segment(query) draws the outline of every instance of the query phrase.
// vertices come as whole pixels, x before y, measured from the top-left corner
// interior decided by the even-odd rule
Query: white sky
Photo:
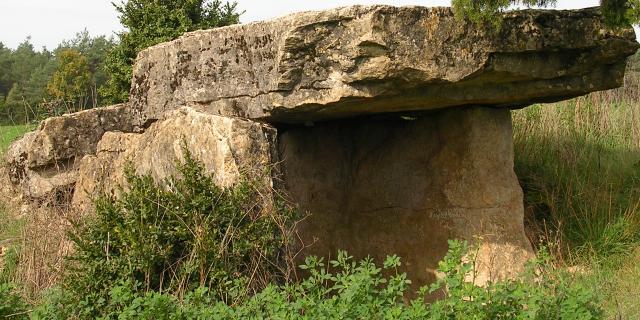
[[[0,0],[0,41],[7,46],[14,48],[28,36],[32,37],[31,41],[38,50],[43,46],[53,50],[62,40],[73,38],[76,33],[86,28],[93,35],[112,35],[117,31],[121,30],[116,11],[111,4],[111,0]],[[242,23],[272,18],[299,11],[324,9],[355,4],[387,4],[399,6],[405,5],[444,6],[450,5],[450,1],[446,0],[237,0],[239,8],[246,11],[241,17]],[[579,8],[599,5],[599,0],[559,0],[557,8]],[[119,3],[121,0],[113,0]]]

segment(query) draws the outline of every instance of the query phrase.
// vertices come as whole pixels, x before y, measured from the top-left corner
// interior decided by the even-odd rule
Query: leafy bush
[[[289,240],[286,233],[295,213],[279,200],[274,201],[272,192],[263,188],[258,182],[245,180],[229,188],[219,188],[204,171],[202,164],[193,159],[185,148],[185,161],[177,164],[180,179],[172,178],[162,183],[155,183],[151,177],[135,175],[131,168],[126,170],[128,189],[122,189],[120,197],[100,196],[95,203],[96,215],[85,224],[77,226],[71,237],[77,248],[72,257],[64,282],[64,294],[57,298],[64,304],[77,307],[77,313],[92,317],[110,313],[109,307],[113,302],[109,292],[120,283],[129,283],[134,293],[154,292],[167,293],[180,297],[186,292],[202,287],[210,288],[209,295],[226,302],[232,302],[230,294],[233,290],[257,291],[271,282],[278,283],[287,277],[285,248]]]
[[[308,257],[303,267],[310,275],[300,283],[278,285],[272,284],[253,296],[246,296],[232,305],[215,299],[208,288],[201,287],[186,294],[182,298],[153,291],[142,293],[133,282],[123,282],[110,290],[109,307],[110,313],[104,315],[105,319],[319,319],[547,319],[602,319],[602,313],[591,289],[572,282],[571,277],[553,270],[546,254],[531,265],[522,280],[505,281],[481,287],[465,281],[474,272],[467,244],[463,242],[451,241],[449,252],[439,266],[439,270],[444,276],[429,289],[423,287],[415,299],[404,302],[410,282],[403,273],[396,271],[402,264],[397,256],[388,257],[380,269],[369,258],[356,263],[346,252],[339,252],[337,260],[329,262],[335,272],[329,272],[323,260],[315,257]],[[60,315],[61,310],[44,305],[33,314],[35,319],[55,319],[68,317],[68,314]],[[425,302],[425,294],[446,288],[446,297],[431,304]]]

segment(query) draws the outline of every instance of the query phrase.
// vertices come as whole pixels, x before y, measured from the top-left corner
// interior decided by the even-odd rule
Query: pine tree
[[[31,107],[26,101],[24,97],[24,91],[22,87],[19,83],[14,83],[5,100],[4,107],[6,111],[6,115],[10,123],[15,124],[25,124],[30,122],[33,118],[33,112],[30,111]]]

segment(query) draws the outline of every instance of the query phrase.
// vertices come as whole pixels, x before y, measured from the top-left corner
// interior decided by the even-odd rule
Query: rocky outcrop
[[[300,123],[378,113],[417,111],[471,105],[487,105],[505,107],[522,107],[532,103],[558,101],[590,92],[621,86],[626,57],[634,53],[638,46],[632,29],[607,30],[596,8],[572,11],[526,10],[507,14],[500,32],[455,19],[451,8],[371,6],[355,6],[324,11],[299,13],[268,21],[189,33],[174,41],[151,47],[140,54],[134,68],[131,102],[139,125],[160,118],[164,112],[186,105],[209,113],[238,116],[272,122]]]
[[[97,144],[105,133],[111,131],[131,132],[133,128],[131,113],[127,104],[121,104],[108,107],[92,109],[57,117],[49,118],[42,122],[34,132],[28,133],[10,147],[5,157],[11,181],[19,186],[25,196],[37,199],[42,199],[72,194],[77,174],[77,161],[85,155],[95,153]]]
[[[85,208],[98,193],[112,193],[120,186],[126,186],[124,175],[125,166],[129,164],[137,173],[149,175],[159,182],[176,174],[176,161],[183,159],[184,148],[188,149],[194,157],[202,162],[207,172],[212,175],[217,185],[227,187],[237,182],[241,177],[262,178],[268,181],[263,181],[267,186],[271,183],[268,170],[276,163],[275,130],[267,125],[247,120],[216,116],[197,112],[189,108],[182,108],[167,115],[165,120],[156,122],[142,134],[111,132],[105,135],[98,145],[96,154],[85,156],[80,163],[79,168],[80,173],[72,202],[78,207]]]

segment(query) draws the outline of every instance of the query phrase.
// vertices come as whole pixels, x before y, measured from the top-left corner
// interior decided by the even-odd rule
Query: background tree
[[[7,117],[6,114],[7,114],[5,106],[5,97],[1,92],[0,94],[0,120],[1,118],[5,118]]]
[[[73,49],[81,53],[87,60],[91,75],[90,96],[91,99],[90,104],[94,107],[101,104],[98,93],[98,89],[105,85],[109,77],[103,67],[103,65],[108,53],[115,46],[115,42],[112,37],[108,38],[105,36],[92,37],[86,29],[76,34],[74,39],[63,41],[56,51],[66,49]]]
[[[0,124],[18,124],[28,120],[32,122],[72,109],[71,107],[94,107],[100,105],[98,90],[108,81],[108,76],[103,67],[107,54],[115,45],[114,39],[103,36],[93,37],[85,30],[76,34],[75,38],[64,41],[52,52],[44,48],[36,50],[31,43],[29,38],[25,39],[16,49],[10,49],[0,42],[0,100],[2,107],[0,111]],[[82,101],[75,99],[70,105],[69,97],[53,99],[47,87],[52,80],[53,75],[58,69],[58,60],[63,56],[62,51],[70,49],[78,52],[86,61],[90,78],[86,91],[81,95]],[[8,103],[4,102],[8,99]]]
[[[105,63],[105,69],[109,76],[107,84],[100,92],[107,102],[115,103],[128,100],[132,70],[132,66],[137,55],[141,50],[156,44],[174,39],[186,32],[201,29],[206,29],[239,23],[239,14],[236,10],[236,3],[223,2],[219,0],[129,0],[118,5],[114,3],[115,8],[120,14],[120,20],[122,24],[128,31],[119,34],[119,43],[109,53]]]
[[[30,41],[29,37],[14,50],[7,48],[0,44],[0,89],[0,96],[5,96],[4,108],[0,114],[0,123],[8,123],[13,124],[36,120],[38,113],[38,105],[42,103],[45,99],[46,94],[44,89],[55,68],[55,61],[52,53],[44,48],[40,51],[36,51]]]
[[[5,100],[4,104],[5,116],[9,121],[9,122],[14,124],[19,123],[28,123],[34,118],[33,113],[31,109],[31,105],[26,101],[24,89],[22,87],[19,83],[14,83]]]
[[[555,5],[557,0],[452,0],[452,5],[459,16],[468,18],[472,21],[477,22],[488,22],[499,26],[500,20],[498,14],[513,5],[535,6],[539,6],[543,7]],[[601,0],[601,9],[606,22],[609,26],[614,27],[624,26],[640,22],[640,0]]]
[[[63,102],[63,104],[71,106],[69,109],[73,110],[82,109],[85,105],[91,83],[91,75],[87,59],[78,51],[71,49],[62,49],[57,54],[58,66],[47,86],[47,90],[50,95],[56,99]]]
[[[4,44],[0,42],[0,94],[5,96],[11,88],[12,84],[11,73],[11,69],[12,63],[11,59],[12,50],[4,46]]]

